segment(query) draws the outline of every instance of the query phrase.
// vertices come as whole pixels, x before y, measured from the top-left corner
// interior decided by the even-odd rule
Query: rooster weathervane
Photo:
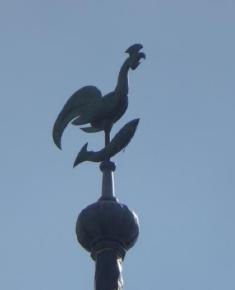
[[[103,149],[99,151],[87,151],[88,142],[84,145],[78,154],[74,163],[74,167],[84,161],[101,162],[108,160],[113,156],[125,148],[129,143],[134,135],[140,119],[135,119],[129,122],[110,140],[110,133],[114,123],[120,119],[126,111],[128,104],[128,75],[129,69],[135,70],[139,65],[141,59],[145,58],[145,54],[140,50],[144,47],[140,44],[134,44],[127,49],[126,51],[129,55],[121,67],[118,77],[117,85],[113,91],[103,96],[100,90],[94,86],[86,86],[81,88],[72,95],[66,103],[56,119],[53,130],[53,138],[54,142],[59,149],[61,149],[61,141],[62,135],[65,129],[71,121],[73,125],[80,126],[90,124],[90,126],[79,128],[87,133],[94,133],[104,131],[105,135],[105,145]]]

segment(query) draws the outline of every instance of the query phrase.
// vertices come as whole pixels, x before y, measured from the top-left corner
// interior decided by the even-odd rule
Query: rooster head
[[[146,55],[142,52],[139,51],[144,47],[140,44],[135,44],[131,46],[125,51],[125,52],[129,54],[128,63],[129,61],[129,67],[133,70],[135,70],[141,62],[139,61],[143,58],[144,60],[146,57]]]

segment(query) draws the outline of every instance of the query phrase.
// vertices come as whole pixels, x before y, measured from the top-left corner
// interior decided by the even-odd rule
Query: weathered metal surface
[[[110,200],[117,201],[115,194],[114,177],[113,171],[114,172],[116,168],[115,163],[114,163],[110,161],[103,161],[100,165],[100,170],[101,170],[103,174],[102,181],[102,189],[101,196],[100,200]]]
[[[134,44],[125,51],[130,55],[124,62],[119,72],[117,84],[114,91],[102,97],[101,91],[93,86],[87,86],[82,88],[73,94],[62,109],[55,122],[53,130],[53,140],[57,147],[61,149],[61,140],[64,130],[71,121],[73,125],[79,125],[90,124],[90,126],[80,128],[87,133],[92,133],[104,131],[105,135],[105,147],[99,151],[87,151],[87,143],[81,149],[74,163],[74,167],[84,161],[101,162],[100,167],[102,174],[102,190],[100,199],[87,207],[80,213],[77,220],[76,229],[77,238],[80,244],[90,253],[96,264],[95,281],[95,290],[123,290],[122,267],[122,262],[125,256],[127,250],[134,246],[139,234],[139,227],[137,215],[126,206],[118,201],[115,195],[113,171],[115,171],[115,164],[109,159],[125,148],[134,136],[136,129],[138,125],[139,119],[132,120],[122,127],[118,133],[110,141],[110,132],[115,122],[120,119],[127,109],[128,103],[128,75],[129,69],[135,70],[139,66],[141,58],[145,58],[145,54],[141,51],[142,45],[138,44]]]
[[[74,167],[79,164],[85,161],[100,162],[109,159],[125,148],[129,143],[133,137],[137,128],[140,119],[136,119],[129,122],[124,126],[120,130],[114,137],[102,150],[94,152],[95,151],[88,151],[87,149],[88,143],[85,144],[80,151],[74,163]]]
[[[119,290],[123,289],[123,281],[121,273],[122,269],[122,262],[125,256],[126,251],[133,247],[138,237],[139,229],[138,219],[135,213],[129,209],[126,205],[120,203],[114,200],[106,200],[100,199],[99,201],[89,206],[82,211],[78,217],[76,228],[77,237],[79,242],[86,250],[90,252],[92,257],[96,262],[95,285],[95,290]]]
[[[116,154],[126,146],[130,141],[134,134],[132,134],[133,130],[126,130],[126,126],[124,126],[126,133],[125,137],[129,141],[123,141],[121,134],[117,134],[112,141],[112,146],[108,146],[110,142],[110,133],[114,123],[122,117],[128,106],[128,73],[130,69],[134,70],[139,66],[141,58],[145,58],[145,54],[140,51],[143,47],[141,44],[134,44],[125,51],[130,55],[124,62],[120,70],[116,87],[112,92],[104,96],[103,97],[100,90],[94,86],[86,86],[80,89],[73,94],[66,103],[56,119],[53,129],[53,140],[57,147],[61,149],[61,140],[64,130],[71,121],[73,125],[81,125],[90,124],[90,126],[81,128],[84,132],[93,133],[101,131],[105,131],[105,148],[104,148],[98,152],[87,152],[86,148],[87,145],[83,146],[79,156],[74,163],[76,165],[84,161],[100,162],[108,159]],[[124,130],[121,129],[119,133]]]

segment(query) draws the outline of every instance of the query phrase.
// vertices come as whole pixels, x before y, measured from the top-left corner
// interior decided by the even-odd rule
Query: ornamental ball
[[[118,243],[122,246],[125,251],[132,247],[135,243],[138,237],[139,232],[139,228],[138,219],[137,215],[132,211],[125,205],[115,201],[101,200],[90,205],[83,210],[79,215],[77,220],[76,229],[77,238],[79,242],[87,251],[92,252],[96,246],[97,243],[110,241],[113,242]]]

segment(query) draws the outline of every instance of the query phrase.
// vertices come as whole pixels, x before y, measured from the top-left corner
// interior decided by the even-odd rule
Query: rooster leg
[[[112,126],[112,123],[108,122],[105,124],[104,133],[105,131],[105,146],[107,146],[110,142],[110,134]]]
[[[110,143],[110,134],[113,124],[113,123],[108,120],[105,120],[104,123],[104,127],[103,125],[105,136],[105,147],[107,147]],[[105,161],[110,161],[110,158],[107,156],[105,156]]]
[[[105,129],[105,146],[107,146],[110,142],[110,131],[112,130],[108,129]]]

